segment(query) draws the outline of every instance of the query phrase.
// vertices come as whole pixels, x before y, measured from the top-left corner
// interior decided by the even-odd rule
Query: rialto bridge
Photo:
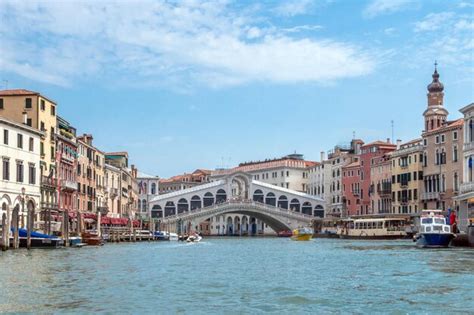
[[[277,232],[310,225],[313,220],[324,217],[324,200],[307,194],[254,180],[249,174],[238,172],[216,181],[186,189],[158,196],[149,202],[152,209],[152,217],[164,224],[172,231],[178,230],[183,231],[193,230],[198,224],[214,217],[218,218],[228,214],[235,214],[244,215],[241,222],[240,216],[232,219],[228,216],[226,221],[219,228],[225,229],[227,234],[236,234],[238,230],[249,232],[258,220]]]

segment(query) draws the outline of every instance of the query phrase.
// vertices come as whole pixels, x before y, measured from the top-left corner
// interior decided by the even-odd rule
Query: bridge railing
[[[222,202],[212,204],[211,206],[206,207],[196,208],[192,210],[173,215],[165,216],[164,219],[171,220],[178,219],[181,217],[187,216],[193,214],[201,213],[206,212],[210,212],[213,210],[223,207],[227,205],[238,204],[243,204],[258,207],[262,207],[267,209],[271,211],[277,211],[283,214],[291,214],[310,219],[314,217],[313,216],[299,212],[294,211],[276,206],[271,205],[254,201],[255,200],[247,199],[233,198]]]

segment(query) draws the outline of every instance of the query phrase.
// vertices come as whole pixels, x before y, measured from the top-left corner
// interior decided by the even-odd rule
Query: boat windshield
[[[443,218],[435,218],[434,220],[435,224],[445,224],[445,219]]]
[[[431,224],[433,223],[433,219],[431,218],[423,218],[421,223],[424,224]]]

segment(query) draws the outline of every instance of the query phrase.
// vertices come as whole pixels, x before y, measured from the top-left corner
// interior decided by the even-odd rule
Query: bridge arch
[[[176,213],[176,208],[173,201],[168,201],[165,206],[164,210],[165,212],[165,216],[175,215]]]
[[[221,203],[226,201],[227,199],[227,195],[225,190],[223,189],[218,189],[216,193],[216,203]]]
[[[260,203],[264,203],[264,195],[262,190],[258,189],[256,189],[253,194],[253,201],[260,202]]]
[[[290,210],[297,212],[300,212],[300,201],[297,199],[295,198],[291,200],[290,205]]]
[[[267,193],[265,200],[265,204],[271,205],[272,206],[276,206],[276,197],[274,193],[272,192],[268,192],[270,193]]]
[[[154,205],[151,210],[151,214],[152,218],[162,218],[162,211],[163,213],[161,206],[159,205]]]
[[[181,213],[189,211],[189,206],[188,202],[185,198],[180,198],[177,204],[177,207],[178,213]]]
[[[313,210],[312,206],[310,202],[305,202],[302,204],[301,211],[304,214],[311,215],[313,214]]]
[[[210,192],[208,192],[204,194],[203,201],[203,207],[207,207],[213,205],[214,203],[214,195]]]
[[[193,210],[202,208],[201,196],[195,195],[191,198],[191,205],[190,207],[191,211]]]
[[[324,209],[322,205],[317,205],[314,210],[314,217],[317,217],[324,218]]]
[[[284,209],[288,209],[288,199],[285,195],[281,195],[280,197],[279,195],[278,202],[278,207]]]
[[[232,197],[237,197],[245,199],[249,199],[249,193],[251,181],[251,177],[247,174],[242,172],[238,172],[233,174],[230,178],[231,192]]]

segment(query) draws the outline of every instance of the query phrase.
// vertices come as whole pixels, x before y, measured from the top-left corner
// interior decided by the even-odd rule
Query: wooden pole
[[[6,221],[7,219],[6,226],[7,224],[6,239],[6,248],[9,249],[10,245],[10,240],[11,222],[11,213],[10,208],[7,204],[7,214]]]
[[[13,247],[14,249],[18,249],[19,247],[19,229],[18,231],[19,223],[19,208],[17,205],[13,210],[12,218],[14,231],[13,232]]]
[[[65,243],[65,247],[69,247],[69,216],[68,211],[66,208],[65,211],[63,213],[63,236]]]
[[[7,249],[7,242],[8,232],[7,228],[8,228],[6,221],[6,215],[7,214],[3,213],[2,218],[2,234],[1,245],[2,251],[6,251]]]
[[[32,218],[30,217],[32,216],[31,209],[28,208],[27,211],[27,249],[30,250],[31,248],[31,230],[32,226],[31,221]]]

